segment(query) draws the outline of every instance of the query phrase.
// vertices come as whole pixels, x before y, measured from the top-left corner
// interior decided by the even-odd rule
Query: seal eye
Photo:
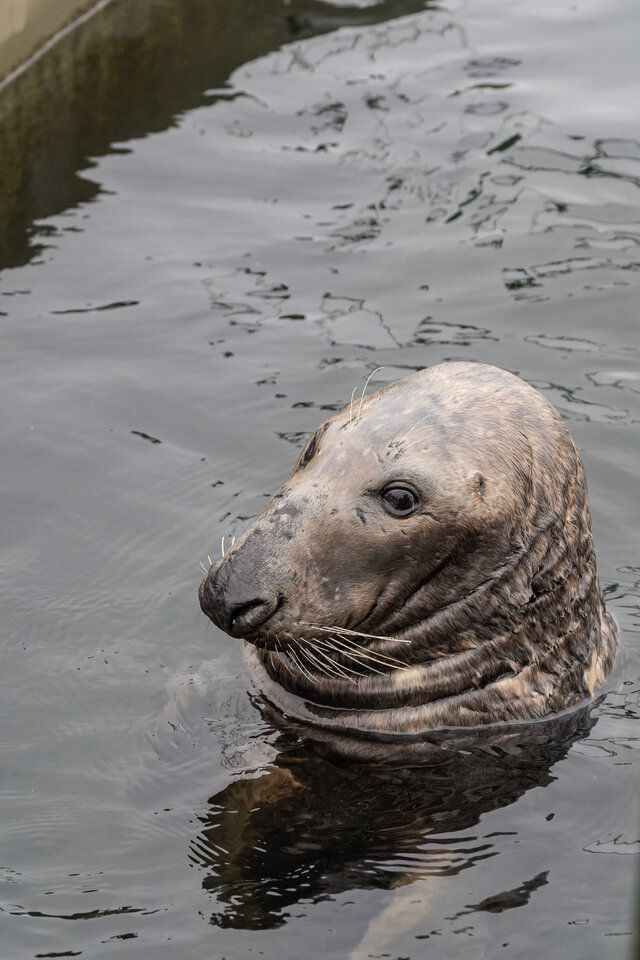
[[[399,517],[405,517],[415,512],[419,505],[419,500],[415,493],[410,489],[406,487],[397,485],[393,485],[385,488],[382,492],[382,499],[384,507],[391,515]]]

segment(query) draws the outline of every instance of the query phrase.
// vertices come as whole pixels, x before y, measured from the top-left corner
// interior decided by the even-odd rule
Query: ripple
[[[410,345],[415,346],[435,344],[458,346],[470,346],[476,341],[492,341],[497,342],[498,338],[487,328],[478,327],[472,324],[464,324],[447,321],[437,321],[432,317],[427,317],[420,321]]]
[[[18,907],[9,910],[10,914],[16,916],[27,916],[39,918],[44,918],[66,920],[88,920],[99,919],[107,916],[136,914],[151,915],[158,911],[152,910],[146,910],[142,908],[136,908],[128,905],[114,908],[97,909],[90,911],[79,912],[66,914],[46,913],[41,911],[29,910],[24,910]]]
[[[553,336],[541,335],[530,335],[524,337],[525,342],[533,343],[542,348],[567,352],[597,353],[602,350],[602,346],[594,342],[581,338],[565,336]]]
[[[640,422],[640,418],[633,416],[630,410],[613,407],[586,396],[582,387],[572,387],[547,381],[530,381],[532,385],[542,392],[546,393],[566,421],[581,421],[595,423],[602,423],[615,426],[628,426]]]
[[[621,833],[615,836],[591,841],[582,848],[585,852],[601,854],[611,854],[621,856],[636,855],[640,854],[640,839],[626,840]]]
[[[113,310],[117,310],[133,306],[138,306],[141,302],[137,300],[122,300],[96,306],[90,305],[83,308],[73,308],[51,311],[52,315],[59,315],[80,314]]]
[[[568,287],[565,283],[557,289],[553,289],[553,281],[563,280],[578,272],[595,272],[597,276],[590,285],[583,285],[581,290],[602,289],[601,277],[610,282],[608,275],[613,271],[640,271],[640,262],[631,261],[617,262],[609,258],[571,257],[566,260],[515,268],[503,268],[503,280],[505,287],[516,301],[527,300],[534,302],[540,302],[554,295],[573,296],[575,289],[574,281]],[[545,290],[544,296],[539,291]]]

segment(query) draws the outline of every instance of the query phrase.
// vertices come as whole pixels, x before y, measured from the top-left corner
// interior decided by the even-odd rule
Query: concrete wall
[[[78,16],[97,4],[99,0],[0,0],[0,81],[32,56],[48,40]]]

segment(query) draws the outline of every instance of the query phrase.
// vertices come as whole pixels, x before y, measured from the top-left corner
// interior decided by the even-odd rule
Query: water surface
[[[640,141],[637,125],[637,7],[629,1],[423,3],[213,3],[112,3],[0,94],[0,274],[3,606],[0,751],[0,939],[3,957],[178,958],[510,957],[627,958],[632,952],[639,855],[638,756],[640,707],[637,464],[640,382],[637,333],[640,274]],[[197,605],[198,563],[244,529],[286,475],[308,433],[377,368],[371,388],[443,359],[477,360],[506,367],[538,387],[565,416],[587,466],[600,575],[623,638],[616,671],[598,705],[501,753],[487,744],[486,758],[450,756],[440,767],[414,773],[344,770],[314,756],[289,733],[276,730],[258,712],[239,646],[204,620]]]

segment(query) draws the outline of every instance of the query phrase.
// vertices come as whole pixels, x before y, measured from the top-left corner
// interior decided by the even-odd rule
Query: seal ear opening
[[[294,469],[294,473],[303,468],[314,458],[318,450],[318,445],[321,438],[328,427],[329,423],[328,420],[317,428],[311,436],[298,461]]]
[[[473,493],[479,495],[480,498],[484,500],[486,488],[486,479],[480,472],[476,472],[471,479],[470,484]]]
[[[310,439],[300,458],[300,467],[305,466],[313,457],[315,453],[317,444],[318,435],[317,430]]]

